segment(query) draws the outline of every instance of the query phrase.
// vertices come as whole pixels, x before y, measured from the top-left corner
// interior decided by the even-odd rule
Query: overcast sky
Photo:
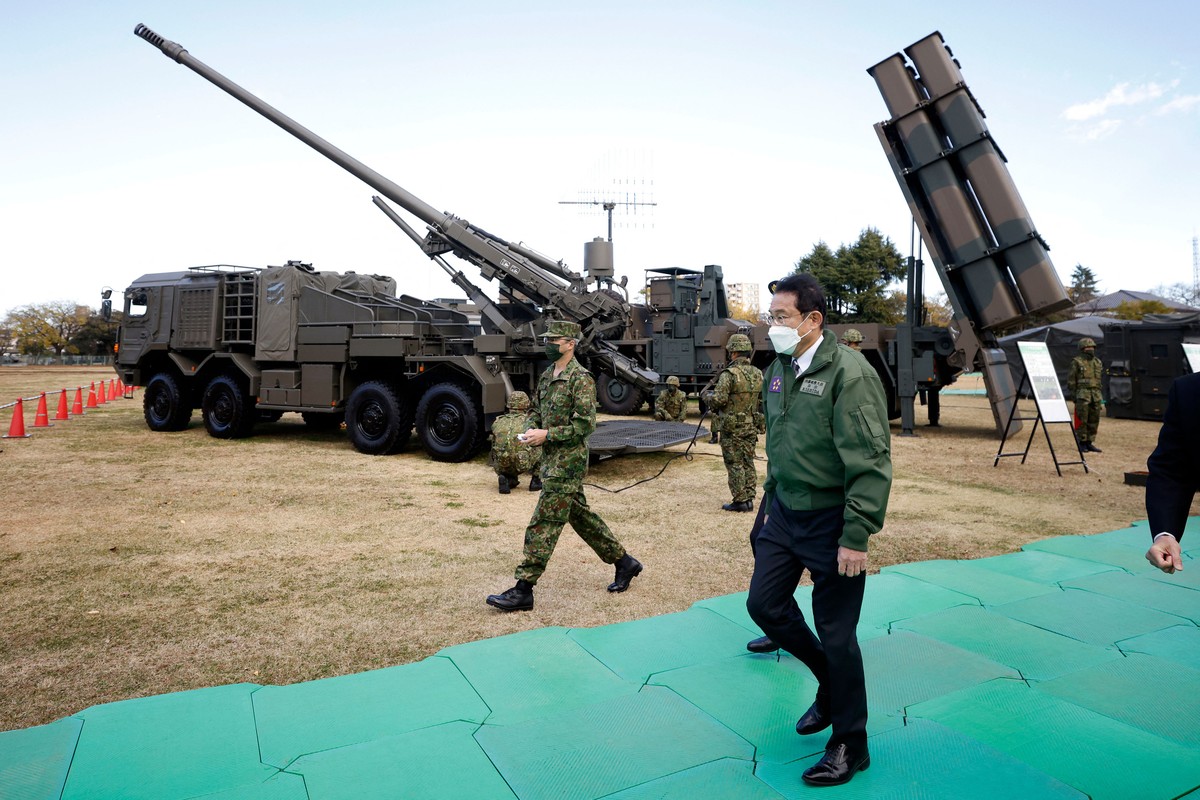
[[[764,283],[786,272],[819,241],[850,244],[867,225],[878,228],[908,255],[911,217],[872,127],[888,113],[866,69],[937,29],[956,55],[1064,284],[1077,262],[1093,269],[1104,292],[1192,281],[1200,176],[1200,6],[1193,2],[844,2],[474,2],[110,2],[8,3],[0,31],[0,313],[25,304],[67,299],[96,306],[102,286],[121,290],[138,275],[218,262],[260,267],[299,258],[323,270],[380,273],[396,277],[403,292],[425,298],[462,295],[370,202],[373,190],[131,33],[137,22],[148,26],[428,203],[582,269],[584,242],[607,233],[601,211],[560,201],[606,197],[657,203],[614,212],[616,270],[641,287],[645,268],[723,264],[726,280]]]

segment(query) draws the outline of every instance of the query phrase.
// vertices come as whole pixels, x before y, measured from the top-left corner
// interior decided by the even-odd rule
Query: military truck
[[[283,265],[258,269],[219,265],[141,276],[126,291],[114,367],[126,384],[144,386],[144,413],[147,425],[154,431],[182,430],[198,407],[209,435],[220,438],[249,436],[256,422],[277,419],[285,412],[299,412],[308,426],[318,429],[337,428],[344,420],[349,440],[361,452],[378,455],[400,451],[408,442],[415,426],[424,449],[437,461],[464,461],[480,450],[492,418],[503,412],[507,393],[517,388],[529,391],[539,370],[538,355],[500,335],[484,334],[462,313],[443,305],[397,294],[395,280],[381,276],[315,271],[311,265],[292,260]]]

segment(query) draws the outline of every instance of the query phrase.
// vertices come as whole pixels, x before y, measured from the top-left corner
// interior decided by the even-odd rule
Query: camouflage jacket
[[[516,436],[530,428],[527,413],[520,411],[510,411],[496,418],[493,423],[491,433],[492,440],[491,463],[497,474],[513,475],[531,471],[536,468],[540,461],[541,448],[528,446],[516,440]]]
[[[759,410],[760,396],[763,380],[762,372],[751,364],[746,357],[737,357],[722,371],[712,392],[709,403],[720,415],[720,429],[723,434],[756,436],[760,426],[761,414]]]
[[[1068,389],[1074,397],[1083,393],[1093,389],[1097,394],[1101,388],[1102,367],[1100,359],[1096,357],[1077,356],[1072,360],[1069,370],[1067,384]]]
[[[678,388],[672,386],[660,393],[655,402],[654,413],[654,419],[681,422],[685,418],[687,399],[686,395]]]
[[[555,376],[553,364],[540,377],[529,416],[530,427],[548,430],[542,453],[542,477],[546,491],[579,492],[588,467],[587,439],[596,428],[596,391],[594,378],[577,360],[571,359],[559,375]]]

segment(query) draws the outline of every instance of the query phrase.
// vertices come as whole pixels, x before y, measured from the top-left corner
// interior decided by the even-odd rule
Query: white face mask
[[[768,331],[768,336],[776,352],[785,355],[791,355],[815,328],[811,328],[803,334],[799,333],[797,329],[784,325],[771,325]]]

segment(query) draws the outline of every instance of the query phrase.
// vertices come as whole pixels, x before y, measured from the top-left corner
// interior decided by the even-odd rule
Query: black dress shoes
[[[616,562],[614,581],[606,588],[610,592],[623,592],[627,590],[632,579],[643,571],[643,565],[636,559],[627,553]]]
[[[851,780],[857,772],[865,770],[870,766],[870,757],[866,749],[857,754],[850,752],[844,743],[829,748],[815,765],[802,773],[802,779],[810,785],[825,786],[844,784]]]
[[[827,709],[823,709],[817,700],[810,707],[798,721],[796,727],[797,733],[801,735],[810,735],[821,731],[830,726],[831,722],[831,716]]]
[[[753,653],[771,653],[779,650],[779,645],[777,644],[767,636],[763,636],[750,641],[746,645],[746,649]]]
[[[747,512],[754,510],[753,505],[750,501],[737,501],[721,505],[724,511]]]

